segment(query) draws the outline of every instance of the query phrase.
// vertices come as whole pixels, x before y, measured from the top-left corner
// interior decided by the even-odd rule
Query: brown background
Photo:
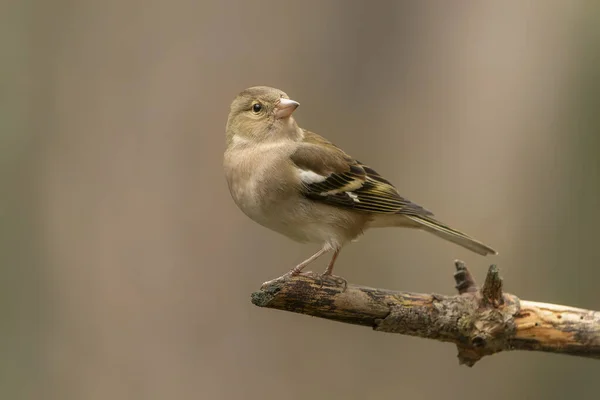
[[[599,6],[591,1],[316,1],[56,1],[15,1],[2,7],[1,170],[0,389],[3,399],[418,399],[594,398],[600,367],[597,361],[537,353],[504,353],[484,360],[472,369],[458,366],[454,346],[421,339],[376,333],[368,329],[253,307],[248,296],[264,281],[282,274],[316,249],[292,242],[253,223],[238,210],[229,196],[221,168],[227,107],[237,92],[257,83],[279,87],[302,104],[296,115],[301,126],[321,133],[389,178],[409,198],[433,210],[438,217],[496,247],[501,255],[485,259],[426,234],[401,230],[375,230],[342,252],[336,270],[351,282],[400,290],[453,293],[452,259],[463,258],[480,279],[491,261],[499,265],[508,290],[528,299],[600,309],[598,254],[600,173]]]

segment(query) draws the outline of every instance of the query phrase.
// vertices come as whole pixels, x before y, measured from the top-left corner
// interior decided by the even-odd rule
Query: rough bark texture
[[[369,326],[378,331],[403,334],[455,343],[458,349],[459,363],[472,366],[484,356],[507,350],[530,350],[569,354],[600,359],[600,312],[522,300],[513,295],[502,293],[502,281],[495,266],[490,267],[483,287],[479,289],[463,262],[457,261],[455,277],[458,295],[451,296],[393,291],[354,285],[340,285],[309,275],[302,275],[294,277],[285,276],[263,284],[261,290],[252,294],[252,302],[258,306],[295,312],[346,323]]]

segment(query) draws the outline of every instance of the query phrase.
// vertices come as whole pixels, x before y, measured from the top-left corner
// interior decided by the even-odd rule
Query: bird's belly
[[[311,200],[298,197],[298,193],[286,197],[282,196],[257,204],[254,196],[242,194],[239,205],[243,212],[254,221],[267,228],[284,235],[293,240],[303,243],[310,243],[327,244],[333,248],[338,248],[362,234],[368,218],[349,211],[335,210],[328,206],[315,203]]]
[[[356,226],[357,224],[350,220],[340,223],[339,219],[334,219],[332,215],[325,215],[318,213],[303,214],[298,208],[293,208],[286,217],[275,220],[271,218],[263,220],[262,225],[282,234],[293,240],[303,243],[310,243],[327,244],[333,248],[339,248],[345,243],[353,239],[360,234],[362,230]]]
[[[238,163],[229,163],[236,172],[228,171],[227,178],[230,192],[234,201],[244,214],[259,224],[299,242],[310,243],[329,244],[332,248],[337,248],[354,239],[361,234],[369,219],[366,215],[340,209],[325,205],[303,197],[299,192],[299,188],[279,175],[285,169],[262,163],[249,163],[242,160]],[[289,183],[275,187],[264,184],[267,178]]]
[[[257,191],[260,185],[255,185],[250,180],[236,185],[232,185],[231,191],[234,201],[242,211],[247,216],[257,223],[270,229],[278,232],[299,241],[313,241],[310,226],[319,221],[314,221],[303,209],[301,201],[293,201],[292,195],[286,196],[281,192],[277,196],[269,195],[259,195]]]

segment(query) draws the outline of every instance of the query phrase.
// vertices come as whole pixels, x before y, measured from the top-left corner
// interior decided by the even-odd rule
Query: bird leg
[[[337,258],[341,250],[342,249],[336,249],[326,269],[321,276],[321,279],[331,282],[335,283],[337,285],[341,285],[346,289],[347,285],[347,281],[343,278],[332,274],[333,269]]]
[[[332,273],[334,266],[336,260],[340,252],[340,249],[336,249],[326,269],[323,274],[324,275],[332,275]]]
[[[309,276],[319,281],[322,287],[324,280],[337,286],[344,286],[343,292],[347,287],[347,281],[343,278],[332,275],[333,268],[336,260],[340,252],[340,249],[336,249],[333,256],[326,269],[322,274],[311,272],[302,272],[303,269],[309,264],[324,254],[332,250],[330,246],[325,246],[310,257],[293,268],[278,280],[287,276],[292,277],[300,275],[300,274]],[[275,281],[264,282],[263,286],[267,285]]]
[[[304,268],[309,264],[318,258],[322,255],[331,250],[329,247],[324,247],[318,251],[310,257],[293,268],[289,273],[291,276],[295,276],[299,275]]]

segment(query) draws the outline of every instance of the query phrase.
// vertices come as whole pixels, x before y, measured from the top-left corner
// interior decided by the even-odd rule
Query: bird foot
[[[342,293],[346,290],[348,285],[346,279],[335,275],[323,273],[319,273],[311,271],[296,272],[292,270],[285,274],[279,277],[269,281],[263,283],[262,287],[265,287],[277,281],[292,279],[297,276],[304,276],[316,280],[321,288],[326,284],[330,286],[342,287]]]
[[[297,276],[306,276],[315,279],[320,279],[320,274],[310,271],[303,272],[295,271],[294,269],[278,277],[263,283],[262,288],[275,283],[278,281],[286,281],[292,279]]]
[[[342,287],[342,292],[344,292],[347,288],[347,284],[348,286],[347,280],[339,276],[324,273],[319,275],[319,279],[321,283],[321,287],[323,286],[323,282],[326,282],[331,285],[334,286]]]
[[[319,283],[319,287],[322,288],[324,284],[331,286],[342,287],[342,292],[346,291],[347,285],[347,280],[339,276],[334,275],[325,273],[319,273],[311,271],[306,271],[295,274],[291,273],[285,275],[298,276],[305,276],[315,280]]]

